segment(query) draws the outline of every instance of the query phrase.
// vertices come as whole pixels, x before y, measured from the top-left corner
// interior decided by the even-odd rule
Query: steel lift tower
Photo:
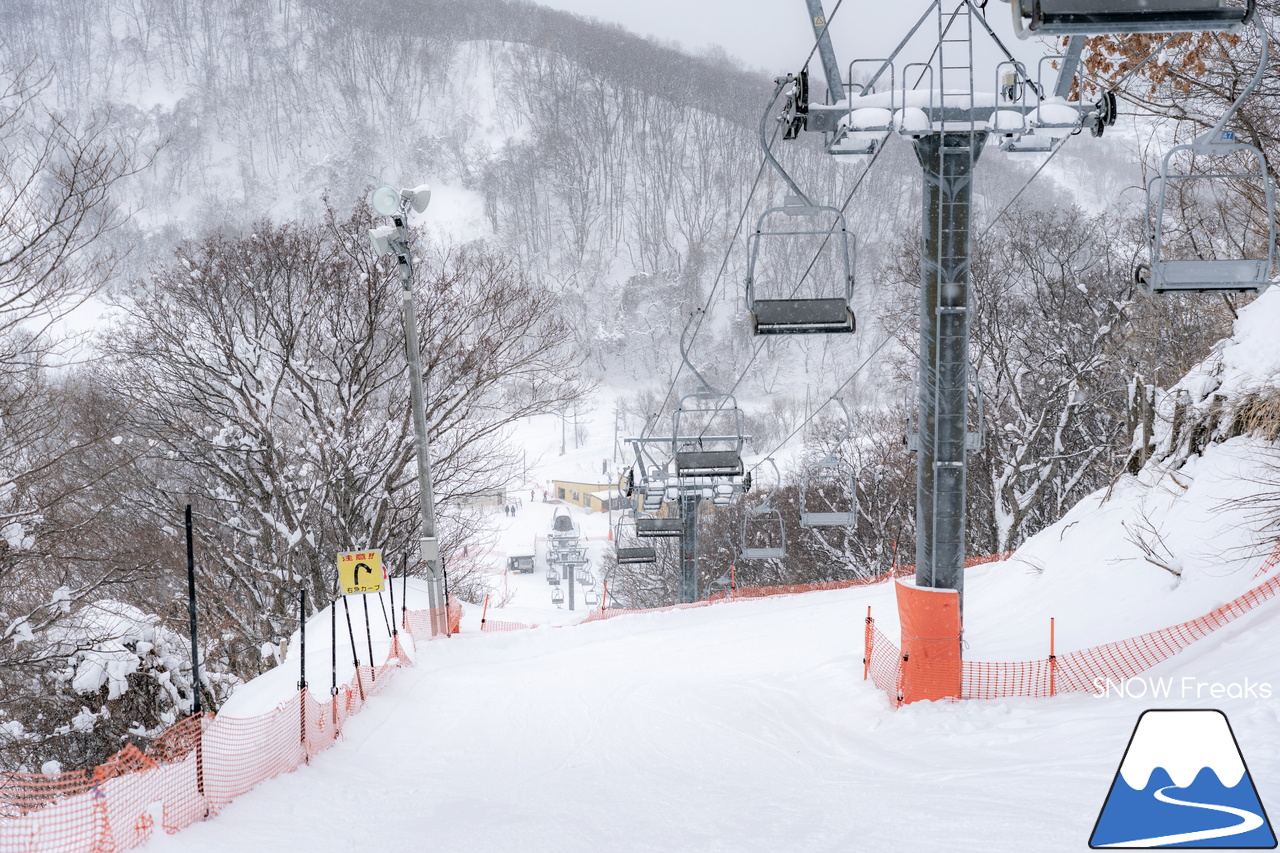
[[[778,79],[780,90],[791,87],[782,118],[792,139],[801,131],[823,134],[825,147],[833,155],[874,156],[893,132],[911,141],[923,173],[921,231],[918,384],[915,406],[916,433],[908,437],[908,447],[917,452],[916,586],[964,592],[966,454],[981,447],[981,433],[968,427],[971,235],[974,169],[989,140],[997,140],[1000,152],[1053,152],[1067,137],[1087,128],[1097,138],[1115,119],[1115,96],[1108,90],[1094,103],[1069,102],[1086,34],[1239,29],[1253,17],[1253,0],[1149,0],[1138,9],[1128,0],[1012,0],[1014,31],[1021,38],[1050,35],[1069,39],[1063,55],[1044,58],[1033,75],[1001,42],[978,6],[968,0],[953,4],[935,0],[886,60],[863,60],[879,67],[864,85],[841,79],[821,0],[806,0],[827,87],[826,103],[809,102],[807,73]],[[929,62],[905,64],[898,75],[894,60],[932,17],[936,27],[936,47]],[[988,35],[1007,59],[982,76],[994,91],[981,91],[972,48],[976,26]],[[1059,69],[1051,86],[1040,79],[1055,66]]]

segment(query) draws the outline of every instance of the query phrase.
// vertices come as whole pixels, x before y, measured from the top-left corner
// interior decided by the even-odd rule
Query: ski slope
[[[998,702],[924,703],[896,710],[861,677],[862,616],[867,605],[888,610],[891,588],[883,585],[628,617],[584,625],[495,634],[466,633],[418,649],[416,667],[404,671],[347,726],[342,740],[306,767],[264,783],[211,820],[149,843],[151,851],[345,851],[384,845],[391,849],[566,851],[633,850],[914,850],[1047,851],[1084,849],[1137,717],[1152,700],[1079,696]],[[1280,681],[1274,650],[1280,624],[1275,603],[1259,608],[1150,674],[1176,678]],[[1280,802],[1280,742],[1273,736],[1280,719],[1274,701],[1220,699],[1211,704],[1228,714],[1264,802]],[[1205,703],[1173,696],[1158,707],[1206,707]],[[298,675],[295,667],[280,667],[282,687]]]

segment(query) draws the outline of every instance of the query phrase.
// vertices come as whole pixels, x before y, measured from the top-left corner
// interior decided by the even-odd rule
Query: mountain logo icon
[[[1139,717],[1088,844],[1093,849],[1125,848],[1130,849],[1180,848],[1191,849],[1276,849],[1277,841],[1225,714],[1217,710],[1148,710]]]

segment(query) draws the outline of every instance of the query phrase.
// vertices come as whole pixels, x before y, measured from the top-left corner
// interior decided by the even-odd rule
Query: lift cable
[[[710,310],[716,292],[722,279],[747,213],[769,160],[768,153],[772,148],[781,129],[780,125],[775,127],[773,135],[766,147],[766,154],[762,159],[747,199],[743,207],[733,234],[730,240],[708,296],[705,307],[694,328],[688,344],[690,349],[696,341],[706,314]],[[822,37],[827,34],[831,23],[841,7],[843,0],[838,1],[831,14],[827,16],[824,26],[816,38],[803,67],[807,69],[819,46]],[[662,412],[671,399],[684,365],[683,361],[677,368],[668,387],[658,411]],[[642,431],[642,437],[648,437],[651,424],[656,423],[656,419],[648,423]],[[774,96],[775,100],[781,89],[781,85]]]
[[[704,319],[713,302],[717,290],[723,277],[746,216],[768,162],[767,158],[762,158],[750,191],[742,209],[733,234],[726,248],[724,256],[709,293],[705,308],[699,309],[701,313],[694,328],[689,343],[690,347],[696,339]],[[674,392],[680,375],[685,365],[683,360],[677,367],[665,394],[662,403],[658,408],[658,413],[664,411]],[[647,422],[641,434],[642,439],[648,437],[651,426],[657,422],[657,417]],[[774,131],[774,141],[781,128]]]
[[[860,363],[830,397],[814,408],[808,417],[766,454],[764,458],[771,458],[783,448],[786,444],[806,427],[826,405],[837,401],[838,396],[858,375],[905,327],[911,318],[907,317],[888,333],[883,341]],[[758,463],[750,469],[754,471],[763,463]]]

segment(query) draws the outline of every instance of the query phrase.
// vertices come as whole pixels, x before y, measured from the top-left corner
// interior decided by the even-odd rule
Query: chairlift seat
[[[830,457],[807,465],[803,471],[800,492],[800,522],[803,527],[851,527],[856,525],[857,515],[856,495],[857,483],[856,471],[852,465],[835,457]],[[828,509],[813,511],[808,508],[812,492],[823,484],[827,484],[848,496],[839,500],[847,509],[836,511]]]
[[[821,298],[817,299],[755,299],[751,311],[753,334],[815,334],[852,333],[856,331],[855,317],[845,298]]]
[[[1064,35],[1157,32],[1161,33],[1214,30],[1235,30],[1241,27],[1253,13],[1253,0],[1244,5],[1228,6],[1218,0],[1149,0],[1141,4],[1128,0],[1014,0],[1015,29],[1021,38]]]
[[[637,536],[658,538],[682,536],[684,528],[683,520],[679,518],[661,518],[655,517],[645,518],[636,518]]]
[[[805,527],[844,527],[853,526],[856,522],[856,514],[851,512],[802,512],[800,519],[801,525]]]

